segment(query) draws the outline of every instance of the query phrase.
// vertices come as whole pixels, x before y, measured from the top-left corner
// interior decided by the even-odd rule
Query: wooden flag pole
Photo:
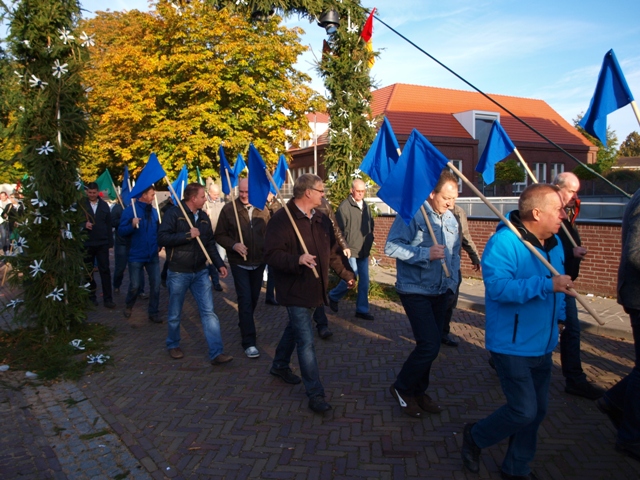
[[[212,265],[213,263],[200,237],[198,236],[196,239],[204,254],[206,258],[206,265]],[[190,228],[194,228],[194,227],[189,217],[182,204],[182,201],[178,199],[178,205],[185,217],[188,224]],[[177,200],[178,197],[168,177],[164,176],[165,180],[171,192]]]
[[[240,225],[238,212],[237,210],[237,206],[235,203],[235,197],[233,193],[233,189],[231,185],[230,176],[228,170],[224,168],[228,184],[233,207],[240,241],[240,243],[244,245],[243,237]],[[244,261],[247,261],[246,255],[241,255]]]
[[[630,102],[634,112],[639,124],[640,124],[640,111],[635,101],[636,100],[634,100]]]
[[[531,179],[533,183],[539,183],[536,178],[519,152],[517,148],[515,148],[514,151],[520,162],[525,169]],[[568,230],[564,222],[561,225],[561,226],[566,235],[572,244],[574,248],[579,247]]]
[[[297,238],[300,243],[305,254],[310,254],[303,239],[298,228],[288,207],[282,199],[281,202],[287,214],[296,234]],[[281,198],[281,194],[279,189],[276,184],[271,174],[265,169],[266,174],[272,184],[276,190],[278,198]],[[316,279],[320,278],[316,268],[315,266],[311,268]]]
[[[155,207],[158,213],[159,224],[161,224],[162,220],[161,216],[162,217],[158,202],[157,195],[154,195],[154,197]]]
[[[131,202],[134,218],[138,218],[135,206],[135,198],[131,197]],[[129,190],[130,192],[132,191],[132,187],[130,179],[128,179]],[[135,228],[139,228],[139,223],[138,225],[137,224]]]
[[[113,182],[112,178],[111,180],[112,186],[116,194],[117,198],[117,199],[124,210],[125,207],[121,198],[120,194],[119,194],[115,185]]]
[[[447,166],[484,202],[523,243],[551,272],[555,276],[561,275],[536,248],[523,238],[519,231],[514,226],[464,175],[449,161]],[[576,299],[601,326],[605,324],[585,299],[571,287],[570,291],[576,295]]]
[[[426,210],[422,204],[420,208],[422,214],[430,235],[433,245],[439,245],[436,238]],[[450,277],[450,273],[447,267],[446,263],[446,259],[441,259],[441,264],[446,277],[448,278]],[[400,157],[401,151],[398,147],[397,152]]]

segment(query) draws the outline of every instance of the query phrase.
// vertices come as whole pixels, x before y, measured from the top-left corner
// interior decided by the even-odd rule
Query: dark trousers
[[[275,282],[274,275],[270,271],[267,266],[267,279],[266,292],[266,296],[265,300],[269,301],[276,302],[275,287]]]
[[[452,293],[449,289],[447,293],[439,295],[404,294],[400,293],[399,295],[412,329],[416,345],[404,364],[393,386],[401,393],[410,396],[418,396],[425,393],[429,385],[430,370],[433,362],[438,356],[441,343],[441,333],[449,297]]]
[[[119,289],[122,284],[124,273],[128,263],[128,257],[130,246],[123,244],[116,244],[114,247],[114,262],[113,289]],[[144,271],[141,270],[138,295],[144,293],[145,282]]]
[[[86,254],[84,261],[92,269],[94,264],[97,264],[101,280],[103,297],[104,302],[113,302],[110,268],[109,265],[109,245],[103,245],[99,246],[85,246]],[[97,286],[93,277],[93,272],[91,272],[90,279],[90,298],[92,301],[97,299],[96,294]]]
[[[258,302],[263,280],[264,264],[253,270],[242,268],[240,266],[231,264],[230,266],[237,295],[239,323],[242,339],[242,344],[243,350],[256,345],[256,331],[253,314]]]
[[[450,322],[453,314],[453,310],[456,308],[458,300],[461,282],[462,282],[461,272],[459,269],[458,274],[459,281],[455,293],[449,296],[449,301],[447,307],[443,324],[442,332],[442,336],[447,336],[450,332]]]
[[[313,319],[315,322],[318,330],[323,327],[328,327],[328,318],[327,318],[324,305],[321,305],[315,309],[313,315]]]
[[[624,308],[630,316],[631,325],[634,339],[635,357],[635,363],[630,373],[605,393],[605,398],[619,410],[623,412],[623,418],[617,436],[619,442],[635,445],[640,443],[640,310]]]
[[[566,306],[565,330],[560,334],[560,346],[562,373],[566,380],[566,384],[572,386],[582,383],[587,382],[587,378],[581,366],[580,333],[580,326],[576,302],[576,299],[567,295],[565,298]]]

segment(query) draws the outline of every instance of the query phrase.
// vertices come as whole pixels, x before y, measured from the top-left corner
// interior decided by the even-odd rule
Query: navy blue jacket
[[[151,204],[147,204],[143,202],[135,202],[136,216],[141,219],[138,228],[134,228],[132,222],[134,217],[133,206],[127,207],[122,214],[118,230],[118,234],[123,237],[131,239],[128,261],[135,262],[145,263],[158,256],[158,214]]]

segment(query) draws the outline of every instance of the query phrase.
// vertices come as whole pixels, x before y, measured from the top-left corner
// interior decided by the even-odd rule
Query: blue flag
[[[142,193],[156,182],[167,176],[159,162],[155,153],[152,153],[147,163],[140,174],[136,183],[131,192],[131,198],[139,198]]]
[[[129,175],[128,166],[125,164],[123,176],[123,181],[121,187],[121,198],[125,208],[129,205],[131,201],[131,197],[129,185]]]
[[[279,190],[285,182],[289,168],[284,154],[280,155],[278,164],[273,174],[273,178]],[[276,195],[276,190],[272,183],[270,186],[270,192]]]
[[[186,165],[183,166],[176,180],[171,184],[176,193],[179,198],[175,198],[174,194],[171,194],[174,205],[178,205],[178,200],[181,200],[185,189],[188,184],[188,173]]]
[[[229,195],[232,187],[234,186],[233,183],[234,174],[232,169],[227,160],[224,151],[222,144],[219,148],[220,173],[222,190],[224,194]],[[227,180],[227,173],[229,174],[230,180],[232,185],[230,186]]]
[[[482,174],[484,182],[487,184],[493,183],[495,179],[495,165],[513,152],[516,148],[498,121],[494,121],[488,138],[486,146],[475,170]]]
[[[395,166],[378,192],[378,197],[397,212],[408,225],[420,207],[433,190],[439,179],[442,171],[447,165],[448,159],[431,144],[424,136],[414,129],[405,145],[404,149]]]
[[[389,122],[386,117],[359,169],[363,172],[367,174],[377,185],[382,186],[398,160],[399,156],[399,145]]]
[[[606,146],[607,142],[606,136],[607,122],[607,115],[625,106],[634,100],[633,96],[630,90],[614,53],[612,49],[605,55],[598,79],[594,95],[593,96],[589,108],[579,124],[586,132],[596,137]]]
[[[266,173],[266,164],[257,150],[251,142],[249,147],[248,162],[249,175],[248,177],[249,203],[256,208],[261,209],[265,207],[270,189],[270,182]]]
[[[233,174],[231,179],[232,187],[237,187],[239,182],[241,172],[246,168],[246,164],[241,154],[239,153],[233,168]]]

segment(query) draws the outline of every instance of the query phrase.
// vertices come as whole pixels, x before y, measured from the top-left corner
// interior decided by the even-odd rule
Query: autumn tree
[[[638,132],[632,131],[626,138],[622,143],[618,152],[620,156],[625,157],[640,157],[640,135]]]
[[[309,77],[293,68],[297,58],[306,48],[299,41],[301,30],[280,27],[280,17],[273,17],[256,27],[243,16],[215,8],[200,0],[178,3],[159,1],[153,12],[98,12],[97,16],[83,24],[83,28],[95,38],[95,46],[91,47],[93,63],[86,77],[91,115],[95,121],[95,134],[86,147],[88,161],[85,170],[94,177],[108,166],[116,173],[127,164],[131,171],[142,167],[151,152],[156,152],[166,171],[175,176],[185,162],[192,172],[197,165],[205,176],[217,175],[216,151],[222,142],[229,158],[245,152],[252,141],[268,163],[274,166],[286,143],[294,140],[289,132],[307,132],[309,127],[304,114],[313,105],[322,105],[306,83]]]
[[[19,141],[16,141],[15,131],[17,120],[20,111],[20,86],[21,78],[16,75],[12,58],[5,50],[0,47],[0,93],[0,183],[14,183],[24,175],[25,171],[16,156],[20,149]]]

